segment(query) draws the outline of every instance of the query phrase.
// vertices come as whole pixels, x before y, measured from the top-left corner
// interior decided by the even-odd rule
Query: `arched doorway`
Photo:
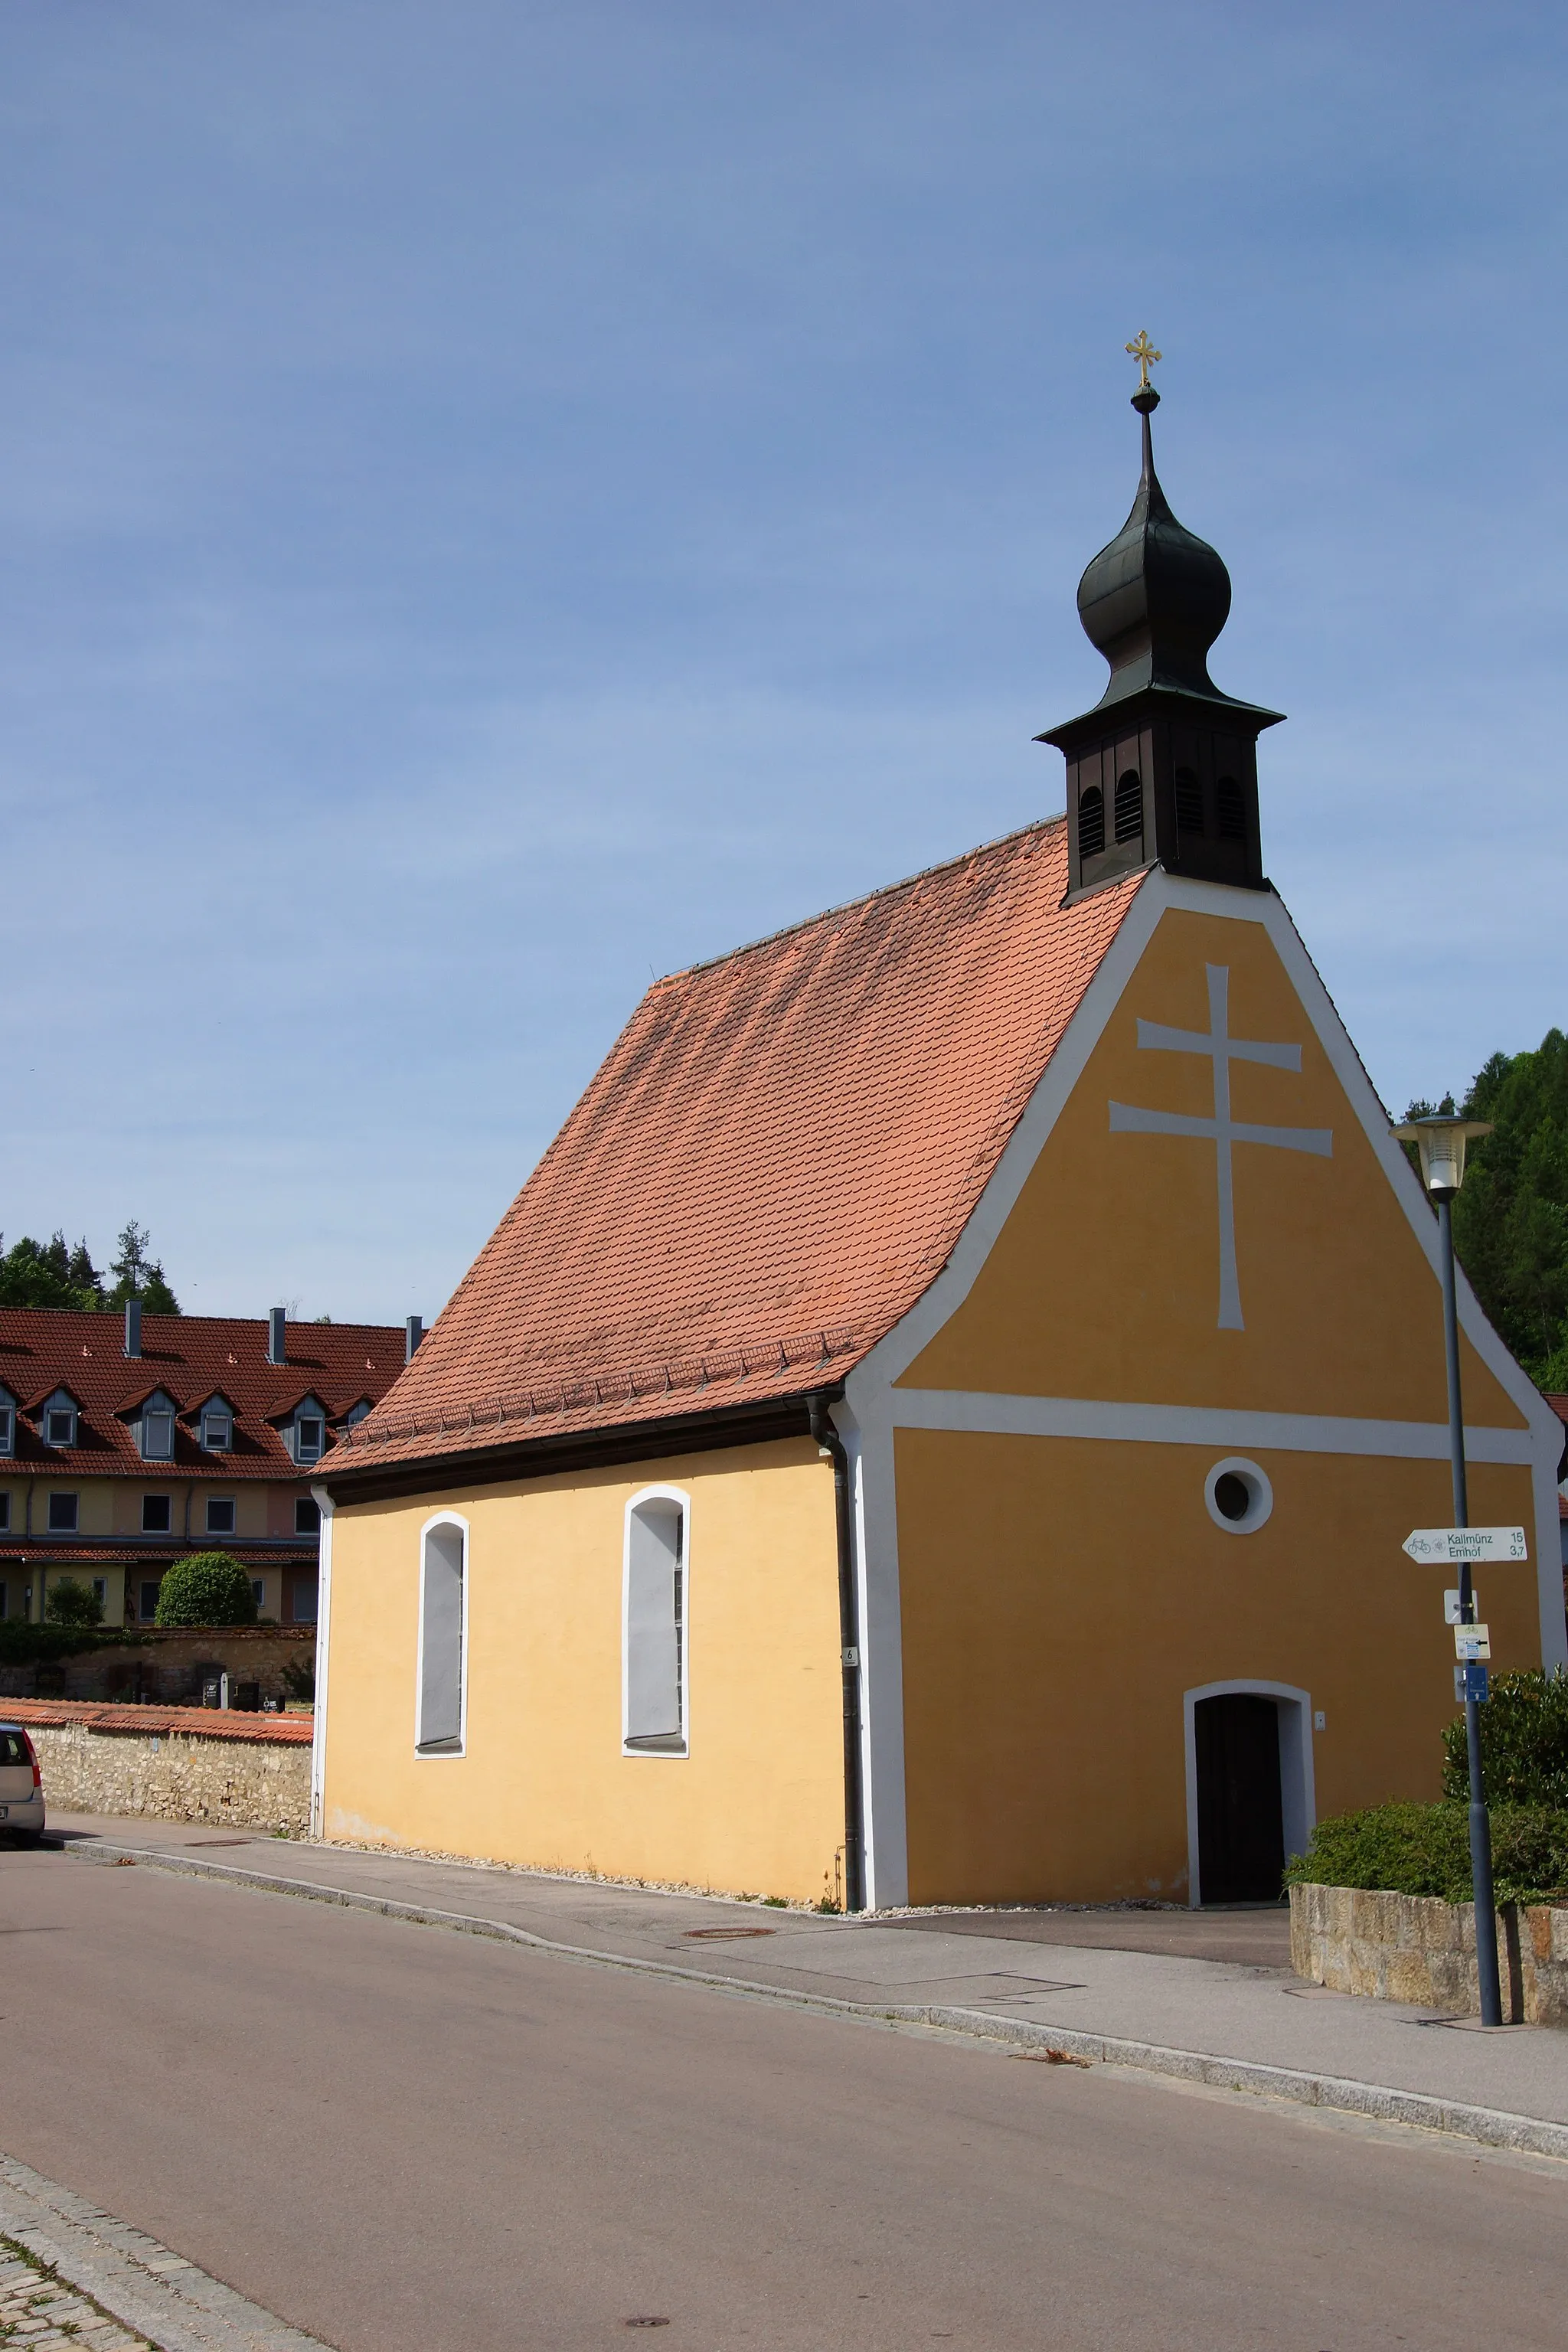
[[[1310,1694],[1287,1685],[1236,1681],[1204,1687],[1185,1694],[1189,1848],[1189,1901],[1194,1905],[1278,1900],[1284,1863],[1305,1847],[1314,1818]]]

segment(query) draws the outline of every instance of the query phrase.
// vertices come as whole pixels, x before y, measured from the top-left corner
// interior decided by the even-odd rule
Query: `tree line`
[[[0,1234],[0,1306],[112,1312],[136,1298],[149,1313],[179,1315],[179,1305],[166,1279],[161,1261],[152,1258],[150,1234],[132,1219],[118,1235],[117,1254],[105,1275],[95,1268],[86,1240],[68,1245],[59,1229],[47,1243],[25,1235],[6,1250]]]
[[[1453,1227],[1457,1253],[1487,1315],[1525,1370],[1547,1391],[1568,1392],[1568,1035],[1552,1027],[1536,1050],[1489,1057],[1457,1107],[1462,1117],[1492,1122],[1494,1133],[1472,1145],[1463,1188],[1453,1203]],[[1412,1103],[1407,1118],[1457,1109],[1450,1094],[1439,1104]]]

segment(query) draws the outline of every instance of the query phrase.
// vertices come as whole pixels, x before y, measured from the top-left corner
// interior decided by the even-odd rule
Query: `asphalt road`
[[[1559,2347],[1564,2328],[1568,2169],[1138,2076],[1030,2063],[916,2030],[888,2030],[157,1871],[0,1853],[0,2148],[135,2223],[260,2303],[350,2352],[567,2352],[623,2343],[628,2320],[667,2318],[664,2347],[879,2352],[942,2341],[973,2351],[1217,2352],[1217,2347]]]

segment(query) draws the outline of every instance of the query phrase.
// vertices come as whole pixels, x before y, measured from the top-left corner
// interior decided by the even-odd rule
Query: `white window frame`
[[[209,1400],[202,1408],[200,1433],[200,1443],[203,1450],[210,1452],[231,1452],[233,1448],[234,1414],[226,1403]],[[221,1423],[224,1433],[221,1440],[215,1437],[214,1431]]]
[[[325,1408],[318,1404],[311,1409],[297,1408],[292,1427],[294,1457],[299,1465],[314,1467],[327,1454],[328,1422]],[[303,1451],[302,1424],[304,1421],[316,1422],[321,1428],[321,1442],[318,1451],[308,1454]]]
[[[72,1450],[77,1443],[79,1427],[79,1410],[73,1399],[58,1390],[46,1402],[40,1419],[40,1433],[44,1443],[53,1450]],[[69,1414],[69,1434],[63,1439],[57,1439],[48,1434],[52,1414],[62,1412]]]
[[[0,1391],[0,1456],[10,1457],[15,1454],[16,1403],[9,1392]]]
[[[139,1450],[143,1460],[172,1463],[174,1457],[176,1429],[175,1407],[172,1401],[159,1391],[155,1396],[145,1401],[141,1410],[139,1423]],[[149,1451],[148,1423],[154,1418],[166,1421],[168,1427],[168,1449],[166,1453],[153,1454]]]
[[[689,1758],[691,1737],[689,1692],[691,1634],[690,1576],[690,1496],[683,1489],[658,1483],[638,1490],[628,1498],[624,1512],[621,1630],[622,1717],[621,1756],[642,1760],[683,1761]],[[650,1502],[663,1502],[678,1506],[680,1517],[680,1570],[681,1586],[679,1676],[679,1696],[681,1733],[679,1743],[658,1747],[633,1740],[630,1732],[630,1671],[629,1650],[632,1527],[637,1511]]]
[[[227,1535],[233,1538],[237,1532],[237,1500],[236,1496],[209,1495],[205,1498],[205,1510],[204,1516],[204,1533],[207,1535]],[[214,1527],[211,1522],[211,1511],[214,1504],[228,1504],[234,1514],[230,1526],[226,1528]]]
[[[49,1533],[80,1533],[79,1494],[77,1490],[51,1490],[47,1496],[46,1507],[46,1531]],[[68,1500],[74,1507],[70,1527],[57,1528],[54,1524],[54,1505],[57,1498],[62,1501]]]
[[[435,1763],[462,1759],[466,1756],[469,1669],[469,1633],[471,1569],[471,1543],[469,1523],[462,1514],[444,1509],[430,1516],[420,1527],[415,1691],[414,1753],[417,1761]],[[458,1731],[457,1745],[428,1746],[422,1745],[426,1614],[426,1584],[431,1536],[444,1528],[456,1528],[461,1541],[461,1604],[459,1616],[458,1705]]]

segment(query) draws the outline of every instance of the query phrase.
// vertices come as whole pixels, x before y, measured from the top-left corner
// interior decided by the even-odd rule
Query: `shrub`
[[[160,1588],[154,1622],[158,1627],[212,1627],[254,1623],[258,1613],[250,1579],[241,1563],[219,1549],[192,1555],[175,1561],[165,1573]]]
[[[1292,1859],[1285,1874],[1287,1885],[1311,1883],[1444,1898],[1455,1904],[1473,1899],[1467,1804],[1451,1801],[1427,1805],[1397,1801],[1320,1821],[1305,1853]],[[1539,1902],[1568,1891],[1568,1808],[1500,1804],[1490,1809],[1495,1890],[1498,1902]]]
[[[1568,1675],[1532,1670],[1500,1674],[1492,1680],[1490,1699],[1479,1709],[1481,1759],[1488,1803],[1568,1808]],[[1444,1729],[1444,1795],[1451,1799],[1468,1798],[1468,1787],[1465,1722],[1462,1715]]]
[[[56,1625],[71,1628],[96,1628],[103,1622],[103,1603],[90,1585],[68,1578],[51,1585],[47,1594],[45,1611],[47,1621]]]

